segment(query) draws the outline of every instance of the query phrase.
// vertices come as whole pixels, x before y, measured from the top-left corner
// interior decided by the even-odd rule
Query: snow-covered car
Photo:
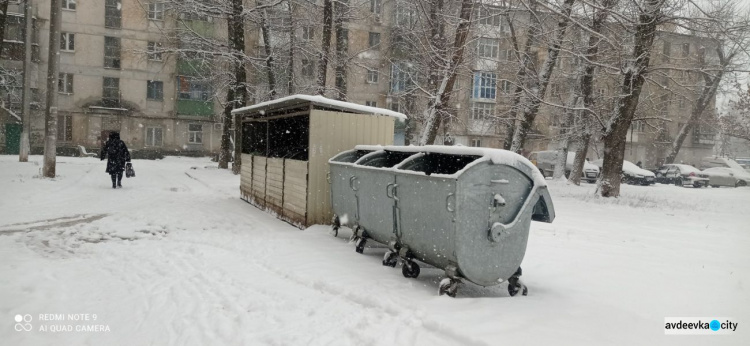
[[[750,175],[744,171],[726,167],[714,167],[703,170],[703,173],[709,175],[709,185],[713,187],[726,186],[734,187],[747,186],[750,181]]]
[[[559,151],[548,151],[532,152],[528,158],[534,165],[538,167],[541,173],[546,177],[552,176],[554,172],[554,168],[557,161],[557,156]],[[600,170],[598,166],[594,165],[587,161],[585,161],[581,178],[590,183],[594,183],[599,176]],[[573,168],[575,157],[575,152],[568,152],[566,160],[566,165],[564,175],[568,177]]]
[[[750,158],[735,158],[735,161],[741,166],[746,170],[744,171],[750,172]]]
[[[669,166],[664,175],[663,180],[667,183],[673,183],[677,186],[681,186],[690,185],[697,188],[709,186],[709,175],[692,166],[683,164],[669,164],[664,166]]]
[[[652,172],[641,168],[629,161],[623,160],[622,182],[633,185],[650,185],[655,183],[655,174]],[[603,159],[597,159],[591,163],[601,168],[603,164]]]

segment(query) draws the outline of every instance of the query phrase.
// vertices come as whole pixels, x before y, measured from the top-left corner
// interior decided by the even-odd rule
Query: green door
[[[15,155],[19,154],[20,148],[20,140],[22,128],[22,124],[6,123],[5,126],[5,153],[8,154]]]

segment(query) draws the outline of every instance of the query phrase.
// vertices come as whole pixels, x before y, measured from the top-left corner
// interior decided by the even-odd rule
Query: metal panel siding
[[[253,204],[261,208],[265,208],[266,178],[266,164],[267,158],[262,156],[253,156],[253,162],[252,191],[252,195],[250,201]]]
[[[240,193],[241,191],[241,197],[248,201],[252,193],[252,175],[253,159],[253,155],[247,154],[242,154],[241,159],[243,163],[241,166],[241,172],[240,176],[241,180]]]
[[[266,177],[266,185],[265,206],[274,212],[278,215],[282,215],[283,203],[284,164],[284,159],[276,158],[267,158]]]
[[[285,160],[284,170],[283,207],[282,218],[296,225],[305,225],[306,221],[307,195],[307,185],[308,161]]]
[[[393,145],[394,129],[394,118],[390,117],[344,113],[328,111],[313,110],[310,115],[310,148],[308,184],[307,217],[307,225],[318,224],[329,224],[332,216],[330,196],[330,186],[327,180],[328,169],[328,160],[340,152],[350,149],[356,145],[367,144],[374,145],[378,144],[385,145]]]

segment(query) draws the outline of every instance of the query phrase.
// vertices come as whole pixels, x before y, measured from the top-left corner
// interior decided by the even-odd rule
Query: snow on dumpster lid
[[[403,121],[408,118],[402,113],[397,112],[386,109],[362,105],[341,101],[329,99],[319,95],[309,95],[297,94],[274,100],[268,101],[245,107],[234,109],[231,114],[239,114],[263,110],[278,105],[295,101],[308,101],[319,105],[332,107],[356,113],[365,114],[381,115],[393,117]]]
[[[423,147],[427,153],[436,153],[454,155],[462,155],[481,156],[482,158],[475,161],[454,174],[456,176],[460,175],[463,171],[476,164],[483,161],[488,160],[495,164],[503,164],[511,166],[518,164],[528,167],[531,173],[535,185],[542,186],[546,186],[546,180],[541,174],[536,166],[523,156],[507,150],[477,147],[453,146],[427,145]]]

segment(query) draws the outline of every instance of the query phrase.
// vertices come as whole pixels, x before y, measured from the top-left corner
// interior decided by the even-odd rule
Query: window
[[[146,127],[146,141],[145,145],[148,147],[158,147],[162,146],[163,135],[162,134],[162,128],[158,127]]]
[[[414,10],[406,4],[402,3],[398,3],[396,9],[396,22],[397,26],[408,28],[412,27],[415,23],[416,16]]]
[[[494,117],[494,109],[495,105],[492,103],[473,102],[471,112],[471,120],[483,120],[490,119]]]
[[[104,54],[104,67],[109,68],[120,69],[121,55],[120,38],[112,37],[105,37]]]
[[[472,94],[473,98],[478,99],[478,98],[485,99],[495,99],[496,97],[497,78],[495,73],[489,72],[475,72],[474,75],[473,90]]]
[[[337,36],[341,35],[340,36],[342,41],[343,41],[343,45],[345,50],[348,49],[348,29],[342,29],[338,32]]]
[[[73,92],[73,74],[65,73],[61,73],[59,74],[58,85],[58,92],[61,93],[68,94],[72,94]]]
[[[158,42],[148,42],[147,48],[147,52],[148,60],[157,61],[162,61],[162,43]]]
[[[62,8],[68,10],[76,10],[76,0],[62,0]]]
[[[478,41],[478,53],[479,57],[486,58],[497,58],[498,56],[499,43],[498,40],[490,38],[480,38]]]
[[[302,66],[302,70],[301,72],[303,77],[309,78],[313,78],[315,74],[315,66],[314,61],[313,61],[306,59],[302,59],[301,62]]]
[[[472,139],[471,142],[470,146],[473,147],[480,147],[482,146],[482,142],[481,139]]]
[[[369,32],[369,48],[376,50],[380,49],[379,48],[380,42],[380,33]]]
[[[715,143],[716,131],[713,127],[703,124],[694,127],[693,138],[693,142],[697,144],[708,144],[712,145]]]
[[[61,34],[60,49],[63,51],[74,51],[75,49],[75,35],[76,34],[63,32]]]
[[[640,120],[633,120],[631,124],[631,131],[634,132],[644,132],[644,121]]]
[[[684,97],[679,97],[678,100],[678,105],[679,109],[684,109],[686,105],[686,101]]]
[[[212,95],[212,90],[209,83],[191,78],[186,76],[177,76],[178,92],[178,100],[208,101]]]
[[[378,83],[379,78],[379,74],[377,70],[373,70],[369,69],[367,71],[367,82],[370,83]]]
[[[686,58],[689,56],[690,52],[690,45],[689,43],[686,43],[682,44],[682,57]]]
[[[310,41],[314,39],[314,27],[308,26],[304,26],[306,27],[302,27],[302,39],[305,40]]]
[[[370,12],[374,14],[379,15],[381,12],[381,0],[370,0]]]
[[[163,81],[147,81],[147,99],[150,100],[163,101]]]
[[[153,3],[149,3],[148,6],[148,18],[152,20],[163,20],[164,16],[164,3],[160,2],[155,2]]]
[[[120,98],[119,87],[119,78],[103,77],[103,83],[102,102],[105,107],[118,107]]]
[[[57,142],[68,142],[72,141],[72,116],[58,116],[57,127]]]
[[[671,102],[671,94],[665,94],[660,97],[660,103],[658,108],[662,111],[667,111]]]
[[[377,102],[375,101],[366,101],[365,104],[367,106],[373,107],[377,107]]]
[[[188,124],[188,143],[191,144],[201,144],[202,142],[202,125],[200,124]]]
[[[499,9],[485,8],[480,8],[477,10],[476,17],[479,24],[486,25],[496,26],[496,27],[501,25],[501,17]]]
[[[110,28],[121,28],[121,0],[105,0],[105,27]]]
[[[409,72],[407,63],[402,62],[400,63],[395,63],[392,65],[391,78],[391,92],[402,92],[406,90],[411,87],[411,80]]]
[[[513,86],[512,87],[512,83],[508,80],[501,80],[500,86],[501,90],[502,93],[506,94],[510,94]]]
[[[671,49],[671,43],[667,42],[664,42],[663,47],[663,60],[664,62],[668,62],[670,61]]]

